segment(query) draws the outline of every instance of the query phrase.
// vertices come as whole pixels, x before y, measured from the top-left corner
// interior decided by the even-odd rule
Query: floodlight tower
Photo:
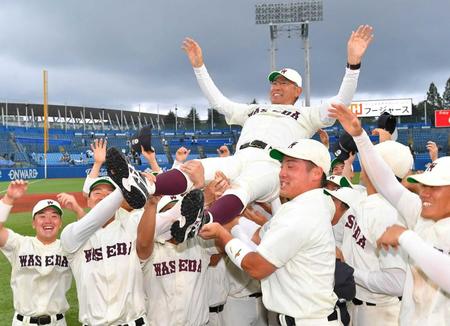
[[[310,106],[310,62],[309,58],[310,54],[309,37],[309,23],[313,21],[323,21],[323,5],[322,0],[310,0],[294,3],[262,4],[256,5],[255,16],[256,24],[269,24],[270,40],[270,62],[272,71],[276,69],[276,59],[275,61],[276,46],[275,41],[280,32],[288,32],[289,37],[292,32],[297,32],[303,41],[303,45],[305,52],[305,66],[303,87],[305,95],[305,102],[306,106]]]

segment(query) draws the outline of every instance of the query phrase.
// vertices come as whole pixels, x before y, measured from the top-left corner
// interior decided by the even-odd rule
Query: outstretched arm
[[[151,196],[147,202],[144,207],[144,211],[140,220],[138,227],[137,233],[136,248],[138,256],[141,260],[145,260],[149,258],[153,251],[153,247],[155,231],[155,224],[157,209],[157,205],[161,197],[155,196]]]
[[[21,180],[15,180],[10,183],[7,189],[5,196],[1,199],[0,204],[0,247],[3,247],[6,243],[8,239],[8,232],[4,225],[14,204],[14,202],[22,197],[26,193],[28,185],[28,182]]]
[[[327,104],[321,106],[320,115],[321,121],[325,122],[325,126],[331,125],[334,123],[334,119],[329,119],[327,110],[330,103],[342,103],[348,106],[351,102],[355,93],[357,85],[360,69],[360,65],[368,47],[373,39],[373,28],[368,25],[362,25],[357,28],[357,30],[352,32],[347,43],[347,61],[348,67],[346,68],[346,72],[337,95],[329,100]]]
[[[345,105],[339,104],[333,104],[329,111],[332,118],[337,118],[343,127],[354,139],[359,151],[361,160],[367,175],[378,192],[390,202],[400,213],[405,220],[409,227],[413,228],[416,223],[421,204],[420,199],[417,195],[411,192],[398,182],[393,172],[375,150],[367,134],[363,129],[359,120]]]
[[[221,113],[225,115],[226,120],[228,124],[237,124],[242,125],[245,120],[245,113],[251,107],[248,105],[234,102],[225,97],[216,86],[209,75],[204,64],[202,50],[199,44],[194,40],[190,38],[186,38],[183,42],[182,48],[187,55],[194,70],[197,80],[202,91],[212,107],[216,109]]]
[[[95,178],[99,177],[101,168],[106,159],[106,155],[107,141],[106,139],[95,139],[93,143],[90,146],[93,153],[94,163],[89,174],[86,178],[83,187],[83,194],[87,197],[89,193],[89,188],[92,182]]]

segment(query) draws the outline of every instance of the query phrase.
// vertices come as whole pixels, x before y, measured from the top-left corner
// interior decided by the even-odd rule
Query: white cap
[[[301,139],[291,144],[288,148],[282,149],[272,149],[270,152],[270,156],[278,161],[282,161],[284,156],[287,156],[299,159],[306,160],[310,161],[321,168],[326,175],[330,169],[331,161],[330,155],[327,148],[320,142],[312,139]]]
[[[332,190],[324,189],[324,193],[328,195],[330,195],[334,197],[348,205],[348,206],[353,208],[358,206],[362,199],[360,192],[356,190],[347,187],[343,187],[333,191]]]
[[[167,196],[162,196],[157,205],[157,213],[160,213],[169,203],[173,203],[177,202],[182,199],[182,196],[180,195],[165,195]]]
[[[348,187],[353,188],[353,186],[351,182],[349,181],[347,177],[343,176],[333,175],[331,175],[327,177],[327,181],[329,181],[341,187]]]
[[[90,194],[94,188],[98,185],[103,184],[108,184],[114,187],[114,189],[118,187],[116,185],[111,178],[107,176],[102,176],[104,177],[98,177],[94,179],[93,178],[91,182],[89,185],[88,190],[89,188],[88,194]]]
[[[298,87],[302,87],[302,78],[300,74],[295,70],[288,68],[284,68],[278,71],[274,71],[269,74],[268,79],[271,83],[272,82],[280,75],[284,76],[287,79],[295,83]]]
[[[412,167],[413,163],[413,158],[409,147],[394,141],[389,140],[378,144],[374,146],[374,147],[377,152],[383,159],[397,177],[402,179],[408,174]]]
[[[407,178],[407,181],[413,183],[420,183],[427,186],[446,186],[450,185],[450,156],[445,156],[438,159],[432,162],[429,166],[423,173],[419,174],[412,175]]]
[[[33,207],[32,214],[33,219],[35,215],[39,212],[43,210],[48,207],[51,207],[55,209],[61,217],[63,214],[63,212],[60,205],[57,201],[50,199],[45,199],[40,201]]]

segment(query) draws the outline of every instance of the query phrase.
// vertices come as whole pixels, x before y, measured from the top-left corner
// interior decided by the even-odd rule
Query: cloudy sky
[[[201,111],[208,106],[197,85],[191,67],[180,46],[184,37],[191,36],[201,44],[208,70],[223,93],[233,100],[249,102],[254,98],[259,102],[267,102],[268,85],[266,77],[270,69],[268,26],[255,24],[255,5],[267,2],[263,0],[128,0],[42,0],[36,1],[14,0],[2,0],[0,4],[0,100],[42,103],[42,70],[47,68],[49,76],[49,102],[56,104],[136,108],[140,104],[142,110],[164,112],[176,105],[182,110],[194,105]],[[371,24],[375,31],[375,38],[364,60],[356,100],[412,97],[415,104],[424,98],[430,82],[434,82],[442,95],[446,80],[450,77],[450,0],[324,0],[324,21],[310,24],[311,59],[311,95],[313,104],[336,93],[342,77],[346,60],[346,43],[351,31],[361,24]],[[277,68],[288,66],[303,72],[304,54],[298,34],[282,33],[277,41]]]

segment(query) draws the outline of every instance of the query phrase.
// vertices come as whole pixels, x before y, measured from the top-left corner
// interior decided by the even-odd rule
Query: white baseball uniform
[[[5,255],[12,267],[11,276],[11,286],[13,294],[15,314],[12,325],[28,325],[29,317],[35,317],[43,315],[50,315],[52,323],[48,325],[55,325],[62,326],[66,325],[65,318],[56,321],[56,315],[65,313],[69,307],[66,297],[66,293],[69,289],[72,281],[72,277],[67,257],[61,247],[60,240],[57,240],[50,244],[45,245],[35,237],[25,236],[20,235],[8,229],[8,239],[5,245],[0,249]],[[24,316],[23,321],[17,320],[17,314]]]
[[[207,273],[207,285],[209,312],[209,317],[208,326],[224,326],[223,311],[227,298],[229,291],[229,282],[226,269],[225,262],[225,257],[220,258],[219,262],[214,266],[208,266],[206,273]]]
[[[169,242],[161,243],[156,240],[152,254],[143,266],[144,276],[144,286],[147,297],[147,313],[149,325],[194,326],[207,325],[209,312],[206,271],[212,254],[218,253],[213,241],[205,241],[198,237],[188,239],[184,242],[177,245]]]
[[[201,89],[213,108],[225,115],[227,123],[241,125],[242,129],[235,155],[223,158],[209,158],[201,160],[204,167],[206,182],[213,180],[215,171],[221,171],[237,185],[224,194],[233,194],[239,197],[245,206],[252,201],[270,202],[278,196],[279,188],[278,174],[280,166],[279,162],[270,158],[268,150],[270,146],[277,148],[285,148],[298,139],[312,137],[318,129],[332,125],[335,121],[328,117],[328,102],[316,107],[305,107],[297,108],[293,105],[264,105],[254,104],[250,105],[232,102],[219,91],[213,82],[204,66],[193,69]],[[346,69],[346,73],[337,96],[329,101],[345,103],[349,105],[356,89],[359,71]],[[261,141],[267,144],[265,150],[249,147],[241,150],[240,146],[256,140]]]
[[[330,197],[325,195],[322,189],[314,189],[298,196],[284,204],[280,208],[263,230],[261,242],[257,249],[258,253],[277,268],[273,273],[261,281],[264,305],[269,310],[295,318],[295,322],[300,325],[339,325],[338,320],[328,321],[328,317],[334,313],[334,309],[337,298],[333,290],[334,284],[335,258],[335,244],[331,224],[331,220],[335,211],[335,207]]]
[[[262,302],[261,286],[259,281],[253,279],[246,273],[233,264],[227,257],[224,261],[226,262],[226,274],[229,280],[230,288],[229,294],[223,312],[223,318],[226,326],[245,326],[249,325],[258,326],[267,326],[267,311]]]
[[[356,286],[356,298],[363,303],[358,305],[350,305],[349,310],[353,325],[398,325],[398,320],[400,308],[400,302],[398,298],[401,294],[406,266],[405,258],[398,252],[381,250],[377,249],[376,241],[388,227],[398,222],[398,212],[379,194],[373,194],[366,197],[354,210],[354,214],[347,215],[344,226],[343,241],[341,249],[346,263],[353,267]],[[390,272],[394,269],[394,275],[400,274],[401,285],[393,289],[392,281]]]
[[[61,235],[61,242],[64,249],[69,252],[68,257],[76,283],[79,303],[79,321],[86,325],[134,325],[134,321],[141,319],[146,322],[145,297],[143,286],[143,277],[140,262],[136,250],[137,226],[142,210],[133,211],[129,213],[122,209],[118,210],[123,199],[120,189],[116,189],[95,206],[88,214],[78,221],[68,225]],[[105,227],[101,227],[109,220],[112,215],[117,217]],[[127,218],[118,215],[128,215]]]
[[[354,138],[355,142],[358,147],[361,159],[370,164],[365,164],[367,174],[378,191],[397,208],[408,228],[413,229],[425,242],[446,253],[450,253],[450,218],[445,218],[436,222],[432,220],[421,217],[422,204],[419,196],[409,191],[397,182],[393,174],[374,150],[369,138],[365,132],[359,136]],[[450,316],[450,294],[441,288],[427,276],[413,260],[409,259],[401,307],[400,320],[400,325],[448,325]]]

